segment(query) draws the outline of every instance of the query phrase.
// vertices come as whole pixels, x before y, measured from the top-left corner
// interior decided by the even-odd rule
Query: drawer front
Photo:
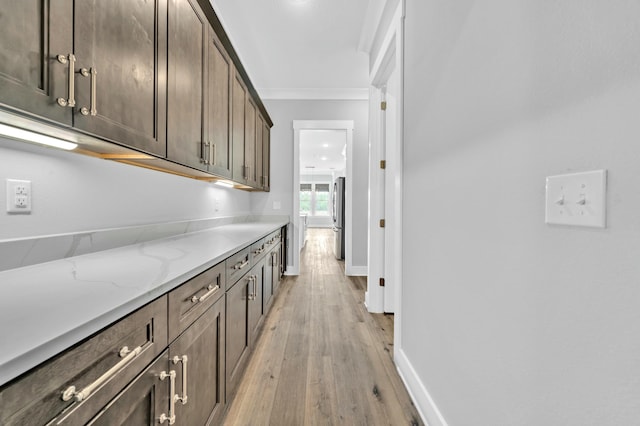
[[[266,237],[265,238],[265,251],[270,251],[279,241],[279,237],[276,236],[279,234],[279,231],[274,231]]]
[[[226,288],[229,288],[251,268],[250,255],[250,247],[248,247],[233,255],[226,260]]]
[[[250,251],[251,265],[255,265],[257,261],[263,258],[266,254],[267,247],[265,243],[265,239],[264,238],[254,243],[250,247]]]
[[[162,297],[126,317],[73,348],[66,351],[30,371],[17,380],[0,390],[0,425],[46,424],[77,425],[85,424],[167,347],[167,298]]]
[[[224,294],[226,278],[225,269],[225,263],[222,262],[188,281],[183,284],[169,293],[169,341],[172,341],[185,330],[203,313],[219,299]]]

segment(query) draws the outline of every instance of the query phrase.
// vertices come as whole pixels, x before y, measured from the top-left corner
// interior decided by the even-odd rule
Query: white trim
[[[302,88],[298,89],[294,88],[261,88],[256,90],[262,99],[289,100],[368,100],[368,88]]]
[[[352,180],[353,162],[353,138],[354,120],[293,120],[294,139],[293,154],[293,200],[292,229],[290,242],[292,242],[292,264],[290,268],[290,275],[298,275],[300,270],[299,226],[300,226],[299,201],[300,173],[300,130],[346,130],[347,157],[346,174],[346,202],[345,210],[347,231],[345,237],[345,266],[346,274],[349,275],[353,267],[352,263],[352,206],[353,184]]]
[[[428,426],[448,426],[446,421],[425,386],[420,379],[413,366],[402,349],[396,349],[394,352],[394,361],[399,374],[424,423]]]
[[[358,45],[358,51],[368,53],[370,53],[376,34],[378,28],[386,5],[386,0],[369,0],[367,7]]]
[[[350,272],[346,275],[353,276],[367,276],[367,266],[353,266],[353,264],[350,268]]]

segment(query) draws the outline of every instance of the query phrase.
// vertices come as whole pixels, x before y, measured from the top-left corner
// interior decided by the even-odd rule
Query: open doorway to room
[[[325,228],[333,230],[332,246],[337,258],[344,259],[345,274],[349,275],[352,268],[351,255],[352,187],[351,183],[352,163],[351,158],[353,138],[353,121],[343,120],[299,121],[293,121],[294,136],[293,229],[292,272],[299,273],[300,263],[300,252],[305,246],[308,228]]]
[[[345,220],[344,186],[346,175],[346,130],[324,130],[306,129],[300,131],[300,186],[299,203],[300,225],[300,249],[304,249],[307,236],[306,229],[321,228],[330,228],[333,232],[333,253],[337,259],[344,260]]]

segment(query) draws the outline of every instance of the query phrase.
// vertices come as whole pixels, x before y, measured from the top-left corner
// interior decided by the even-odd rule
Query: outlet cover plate
[[[545,223],[550,224],[606,228],[606,170],[596,170],[596,171],[550,176],[546,178],[546,202]]]
[[[26,180],[6,179],[6,212],[14,214],[31,214],[31,181]]]

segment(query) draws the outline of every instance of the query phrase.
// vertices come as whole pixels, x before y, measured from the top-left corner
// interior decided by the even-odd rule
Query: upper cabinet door
[[[205,139],[205,126],[204,105],[206,89],[204,75],[206,64],[206,50],[208,29],[209,25],[195,0],[171,0],[169,15],[169,74],[168,159],[202,170],[207,170],[209,154]]]
[[[263,191],[270,191],[270,129],[268,125],[264,122],[263,133],[263,176]]]
[[[240,76],[234,73],[232,89],[232,176],[234,181],[243,183],[247,182],[245,162],[245,114],[246,90],[241,80]]]
[[[90,133],[161,156],[166,155],[166,80],[167,0],[75,0],[75,13],[74,42],[76,58],[76,85],[77,103],[74,116],[74,126]]]
[[[69,98],[73,102],[73,77],[70,89],[69,82],[69,71],[73,64],[72,42],[73,8],[73,0],[0,0],[0,103],[30,113],[68,125],[72,124],[72,108],[67,107]]]
[[[247,185],[254,187],[257,187],[256,166],[256,115],[257,109],[251,98],[248,98],[245,104],[246,108],[245,113],[245,167],[247,179]]]
[[[255,166],[256,170],[255,174],[256,182],[255,188],[262,189],[264,176],[263,171],[263,130],[264,126],[263,123],[263,119],[259,111],[256,113],[255,144]]]
[[[211,153],[209,171],[219,176],[228,178],[232,178],[231,139],[231,97],[233,77],[231,61],[222,45],[212,33],[208,43],[208,101],[207,105],[208,131]]]

